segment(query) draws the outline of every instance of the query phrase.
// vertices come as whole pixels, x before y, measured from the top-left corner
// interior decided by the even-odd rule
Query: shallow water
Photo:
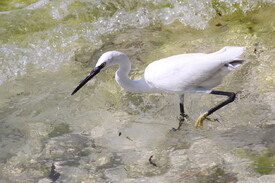
[[[63,1],[3,1],[0,5],[0,126],[0,182],[50,182],[51,167],[54,162],[56,172],[61,173],[56,182],[219,182],[267,182],[275,180],[274,173],[275,134],[274,121],[274,71],[275,39],[274,2],[270,1],[181,1],[171,0],[137,1]],[[222,98],[198,94],[187,94],[185,101],[186,110],[190,118],[181,131],[171,132],[172,128],[177,126],[178,106],[178,96],[166,94],[132,94],[121,89],[113,79],[116,68],[108,69],[90,82],[74,96],[69,95],[79,82],[90,71],[101,54],[109,50],[117,50],[125,52],[132,61],[131,78],[139,78],[147,64],[154,60],[175,54],[194,52],[210,52],[218,50],[226,45],[246,46],[247,50],[243,56],[247,60],[245,64],[227,76],[222,84],[215,89],[238,92],[236,101],[211,116],[221,119],[221,123],[206,122],[203,129],[195,129],[193,125],[198,116],[223,99]]]

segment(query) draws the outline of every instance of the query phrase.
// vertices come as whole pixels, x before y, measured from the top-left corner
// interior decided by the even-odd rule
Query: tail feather
[[[220,50],[209,55],[213,56],[213,59],[221,62],[225,64],[229,64],[231,63],[237,66],[238,66],[244,61],[238,58],[239,57],[244,53],[245,49],[244,47],[230,46],[226,46]]]

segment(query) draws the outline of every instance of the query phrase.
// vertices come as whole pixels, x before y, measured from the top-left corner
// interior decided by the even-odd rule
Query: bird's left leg
[[[206,117],[210,115],[213,113],[224,106],[234,101],[235,99],[236,94],[232,92],[228,92],[218,91],[213,90],[209,93],[211,94],[218,95],[228,96],[228,99],[217,105],[212,108],[207,112],[206,112],[199,117],[195,124],[195,127],[198,127],[203,126],[203,121],[206,119],[210,119]],[[209,120],[212,121],[218,121],[216,120]]]
[[[175,130],[180,130],[181,127],[184,121],[187,120],[188,116],[189,115],[185,114],[184,109],[184,95],[182,94],[183,95],[179,95],[180,104],[179,102],[180,108],[180,117],[178,118],[179,122],[179,125],[177,129]]]

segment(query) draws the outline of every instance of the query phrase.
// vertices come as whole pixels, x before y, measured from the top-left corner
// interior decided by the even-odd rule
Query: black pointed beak
[[[74,90],[71,94],[72,95],[73,95],[81,88],[90,80],[99,73],[101,69],[106,65],[104,64],[103,64],[99,66],[94,68],[88,75],[85,79],[80,82],[80,83]]]

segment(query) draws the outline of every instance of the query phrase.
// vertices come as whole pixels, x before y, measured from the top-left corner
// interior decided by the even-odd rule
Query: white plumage
[[[146,68],[143,77],[138,80],[131,80],[128,76],[131,68],[131,64],[129,58],[124,53],[116,51],[110,51],[103,54],[99,59],[95,67],[91,72],[79,85],[73,92],[72,94],[76,93],[81,87],[102,70],[113,65],[119,65],[119,69],[116,71],[115,78],[118,84],[125,89],[131,92],[135,92],[139,93],[144,92],[170,92],[178,94],[180,97],[180,109],[182,118],[179,120],[184,122],[186,115],[184,114],[183,103],[183,97],[184,93],[193,93],[197,92],[214,94],[219,95],[225,95],[229,97],[229,99],[200,116],[195,126],[202,126],[202,121],[215,111],[234,100],[235,94],[231,92],[225,92],[210,90],[212,88],[220,84],[224,76],[244,62],[239,58],[245,50],[245,47],[227,46],[216,52],[208,54],[202,53],[196,53],[184,54],[172,56],[155,61],[149,64]]]
[[[242,47],[230,47],[228,46],[216,52],[209,54],[198,53],[192,54],[185,54],[173,56],[156,61],[148,65],[145,70],[144,77],[146,82],[151,88],[155,88],[169,92],[174,92],[180,94],[188,92],[195,92],[197,88],[201,88],[210,89],[220,84],[224,76],[230,72],[233,69],[240,65],[242,61],[238,57],[242,54],[245,49]]]

